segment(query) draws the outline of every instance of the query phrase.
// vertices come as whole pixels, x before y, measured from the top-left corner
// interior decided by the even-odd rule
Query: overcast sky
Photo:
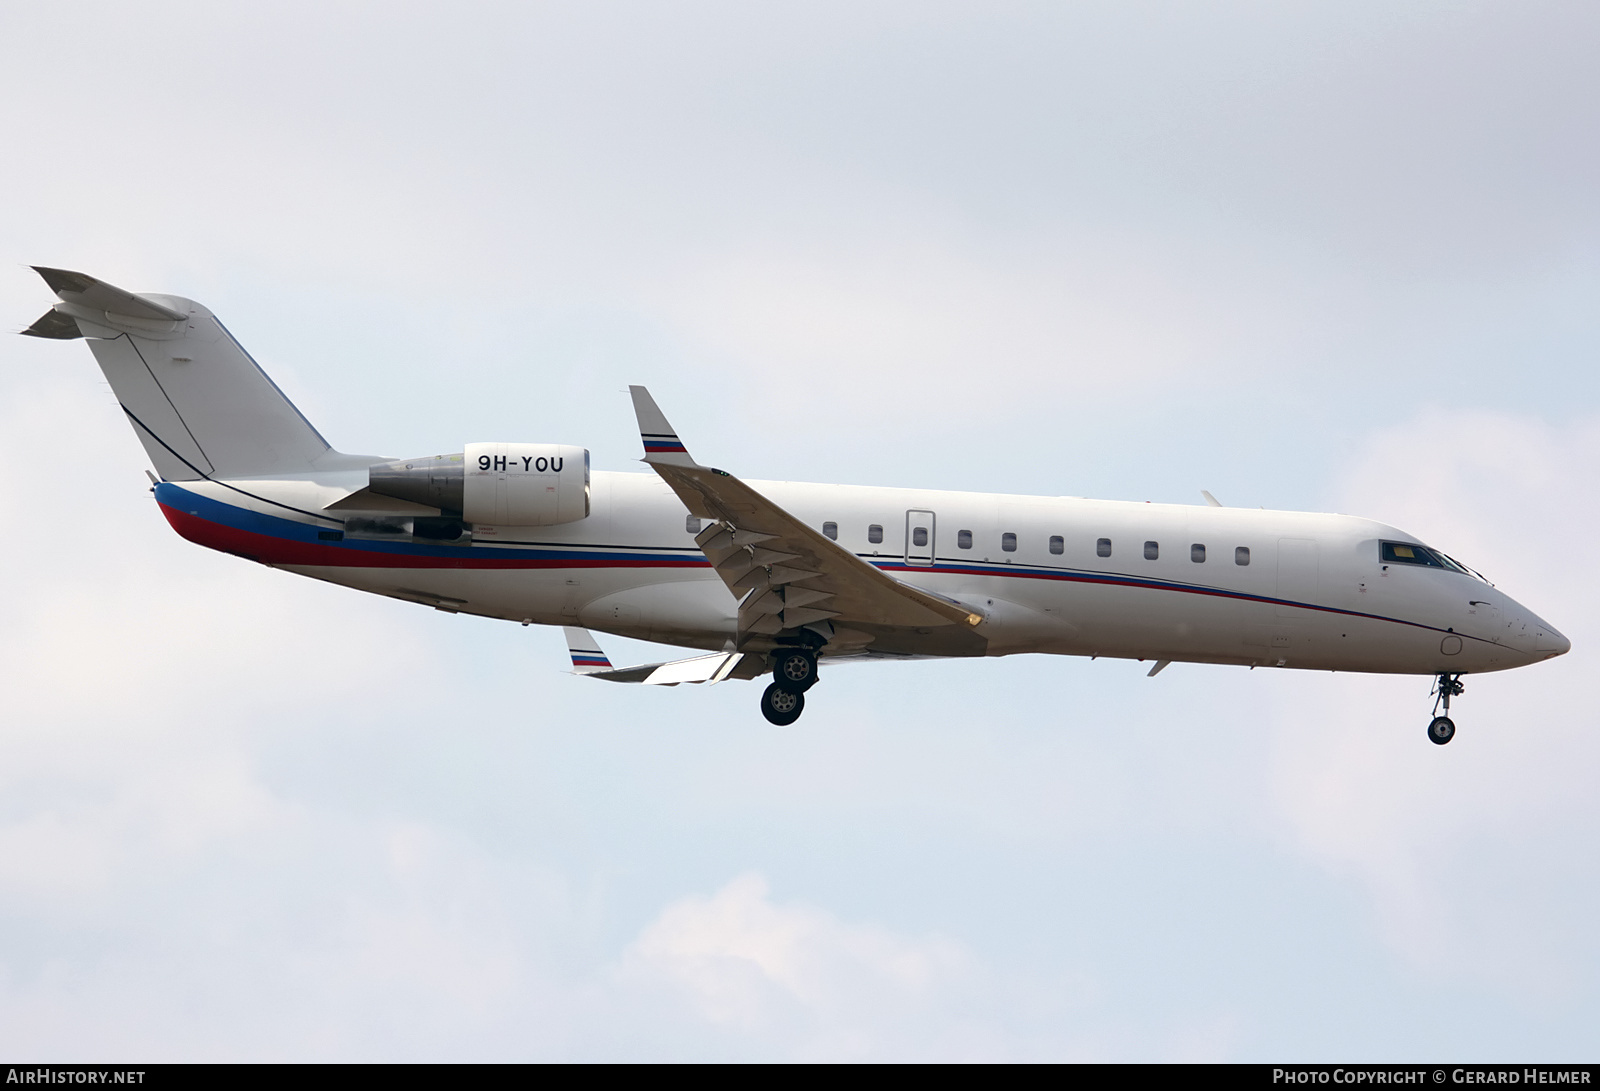
[[[642,469],[626,384],[648,383],[695,454],[743,476],[1129,499],[1345,511],[1391,521],[1475,566],[1574,640],[1563,660],[1468,680],[1451,747],[1426,742],[1429,680],[1175,665],[1153,680],[1138,663],[1041,657],[832,670],[793,729],[766,725],[752,684],[646,690],[569,677],[561,636],[359,595],[204,551],[172,535],[146,493],[145,458],[83,345],[9,337],[0,346],[8,594],[0,629],[0,1053],[44,1060],[613,1059],[1593,1060],[1600,1026],[1600,713],[1586,688],[1600,643],[1600,483],[1600,9],[1589,3],[1089,4],[179,4],[0,8],[0,326],[22,329],[53,301],[27,264],[74,268],[133,290],[184,294],[211,306],[338,448],[400,457],[499,439],[583,444],[601,469]],[[617,662],[660,650],[602,637]]]

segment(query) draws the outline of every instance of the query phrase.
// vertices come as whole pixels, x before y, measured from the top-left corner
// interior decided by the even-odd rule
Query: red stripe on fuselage
[[[555,558],[537,558],[491,555],[500,551],[480,550],[469,556],[465,546],[461,558],[398,554],[341,545],[295,541],[219,524],[162,504],[161,511],[179,536],[202,546],[265,564],[326,567],[434,569],[519,569],[708,567],[704,558],[664,560],[649,558],[587,558],[580,555]]]

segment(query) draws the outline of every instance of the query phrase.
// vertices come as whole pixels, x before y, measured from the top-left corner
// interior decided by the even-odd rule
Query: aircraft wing
[[[741,598],[738,620],[740,650],[772,646],[771,638],[787,630],[816,627],[837,651],[861,647],[895,629],[936,638],[928,648],[965,646],[982,640],[970,631],[985,619],[963,605],[906,584],[872,566],[731,474],[695,462],[644,387],[632,386],[631,391],[646,452],[645,460],[678,495],[693,515],[715,521],[697,535],[696,541],[734,596]]]
[[[716,653],[675,661],[615,669],[586,628],[563,626],[575,674],[615,682],[669,686],[685,683],[719,682],[731,677],[744,678],[753,677],[752,668],[759,672],[764,666],[759,659],[736,652]]]

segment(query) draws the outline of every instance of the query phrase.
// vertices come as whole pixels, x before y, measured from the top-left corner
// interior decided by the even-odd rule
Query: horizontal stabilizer
[[[20,333],[24,335],[52,339],[77,339],[84,336],[76,320],[72,317],[52,309]]]
[[[148,321],[173,322],[187,320],[188,314],[149,298],[121,289],[79,272],[36,266],[34,268],[63,302],[69,303],[117,315]]]

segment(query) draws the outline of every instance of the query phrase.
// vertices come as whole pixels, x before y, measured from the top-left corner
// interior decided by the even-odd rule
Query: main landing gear
[[[1428,736],[1431,742],[1440,745],[1448,744],[1455,736],[1456,728],[1448,714],[1452,697],[1461,695],[1464,691],[1464,685],[1460,680],[1460,674],[1440,673],[1437,677],[1434,690],[1436,697],[1434,708],[1434,717],[1428,726]],[[1439,711],[1441,700],[1443,705],[1444,714],[1440,716]]]
[[[762,713],[769,722],[778,726],[787,726],[795,722],[804,711],[804,694],[783,689],[776,682],[769,685],[762,695],[761,704]]]
[[[766,719],[777,726],[787,726],[797,721],[804,709],[804,693],[818,680],[817,657],[810,648],[783,648],[774,655],[773,681],[764,691],[761,701],[761,710]]]

